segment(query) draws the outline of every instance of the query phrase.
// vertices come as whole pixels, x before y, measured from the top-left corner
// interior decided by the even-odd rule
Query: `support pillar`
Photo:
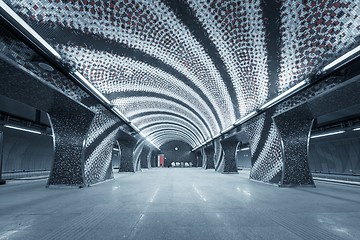
[[[306,104],[302,105],[272,117],[280,134],[282,145],[283,165],[282,176],[279,185],[282,186],[297,186],[302,185],[311,186],[315,186],[309,167],[308,160],[308,148],[310,133],[312,127],[313,119],[312,113]]]
[[[222,164],[219,172],[224,173],[238,173],[237,167],[236,154],[236,150],[238,142],[236,141],[222,141],[220,142],[224,153],[223,161],[223,164]]]
[[[134,162],[134,167],[135,171],[140,171],[141,169],[141,154],[145,145],[145,140],[141,139],[140,141],[139,139],[135,146],[135,147],[133,154]]]
[[[152,160],[153,152],[150,148],[147,155],[147,167],[149,170],[152,166]]]
[[[214,155],[215,151],[213,147],[214,146],[211,146],[205,149],[206,157],[205,169],[215,169],[214,159]]]
[[[156,151],[152,151],[151,154],[151,159],[150,161],[151,167],[157,167],[157,153]]]
[[[121,145],[121,159],[119,168],[119,172],[135,172],[134,161],[134,154],[133,154],[136,143],[135,141],[131,139],[121,140],[120,139],[118,140],[120,147]]]
[[[2,185],[6,183],[6,181],[2,179],[2,166],[3,150],[3,134],[4,133],[0,132],[0,185]]]
[[[100,105],[96,105],[91,107],[91,109],[96,111],[95,117],[90,127],[87,138],[85,155],[84,172],[85,180],[87,185],[93,184],[113,178],[112,157],[113,147],[115,142],[118,137],[120,127],[122,123],[118,121],[118,119],[106,109]]]
[[[95,114],[93,112],[86,109],[72,109],[67,106],[62,108],[50,109],[49,113],[53,129],[55,150],[54,161],[47,185],[77,185],[82,186],[86,185],[83,171],[85,159],[84,154],[85,150],[84,141],[86,139],[89,128]]]
[[[144,146],[141,153],[140,158],[140,163],[141,169],[149,168],[149,163],[148,159],[149,151],[150,150],[149,147],[145,146]]]

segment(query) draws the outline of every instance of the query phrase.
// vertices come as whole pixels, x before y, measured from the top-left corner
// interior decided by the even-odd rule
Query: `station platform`
[[[248,180],[248,171],[242,171],[238,174],[220,174],[210,170],[205,170],[198,168],[155,168],[136,173],[116,173],[113,180],[82,189],[61,187],[45,188],[46,180],[8,182],[6,185],[0,186],[0,240],[9,239],[73,239],[175,239],[195,239],[199,240],[218,239],[282,239],[287,240],[312,239],[317,240],[360,239],[360,187],[320,182],[316,182],[316,188],[306,187],[284,188]]]

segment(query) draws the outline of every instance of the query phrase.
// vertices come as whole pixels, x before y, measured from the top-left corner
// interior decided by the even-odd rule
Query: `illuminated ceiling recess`
[[[89,88],[98,93],[98,99],[106,104],[108,100],[114,107],[112,111],[150,141],[159,146],[169,141],[178,140],[188,143],[195,149],[240,125],[307,86],[307,75],[320,67],[325,71],[341,65],[347,59],[334,60],[353,48],[349,55],[358,54],[357,39],[360,34],[360,28],[354,24],[360,23],[360,7],[357,1],[349,0],[330,1],[315,5],[310,1],[294,4],[294,0],[285,0],[278,3],[279,8],[272,7],[272,3],[258,0],[217,1],[197,0],[172,0],[92,1],[5,0],[9,7],[39,35],[44,39],[43,45],[55,51],[54,57],[60,59],[76,69],[75,77],[89,81]],[[275,22],[265,16],[270,15],[276,18]]]

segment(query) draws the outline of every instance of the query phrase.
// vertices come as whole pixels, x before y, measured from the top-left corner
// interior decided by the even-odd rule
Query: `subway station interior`
[[[236,239],[317,240],[360,239],[360,2],[355,0],[76,0],[0,0],[0,239],[152,239]]]

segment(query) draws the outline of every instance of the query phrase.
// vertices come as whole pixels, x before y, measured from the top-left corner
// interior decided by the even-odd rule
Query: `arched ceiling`
[[[6,0],[5,2],[53,47],[60,55],[62,59],[85,77],[114,105],[155,144],[162,144],[174,140],[181,140],[194,147],[216,135],[279,94],[290,88],[327,63],[358,44],[360,32],[360,4],[352,0],[307,1],[223,0],[214,1],[206,0],[121,0],[104,1],[86,0],[73,1],[47,0]]]

